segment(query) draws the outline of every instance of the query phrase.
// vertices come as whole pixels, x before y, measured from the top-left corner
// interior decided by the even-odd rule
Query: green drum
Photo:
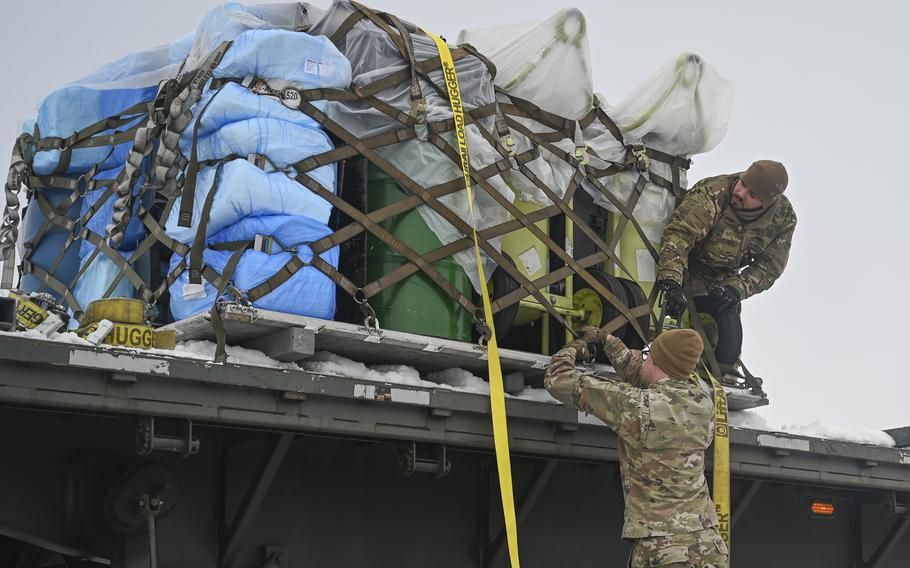
[[[387,288],[369,300],[376,313],[382,328],[399,331],[471,342],[472,332],[472,317],[422,272],[418,271],[405,279]],[[382,227],[419,254],[424,254],[442,246],[435,234],[429,229],[415,208],[405,213],[394,216],[382,223]],[[380,169],[370,163],[368,173],[367,209],[370,213],[406,198],[407,194],[393,179]],[[371,282],[397,269],[410,261],[370,233],[367,242],[366,264],[367,281]],[[471,281],[461,266],[449,257],[432,264],[457,289],[470,299],[472,291]]]

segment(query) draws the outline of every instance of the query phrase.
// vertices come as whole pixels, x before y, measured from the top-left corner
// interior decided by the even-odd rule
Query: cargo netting
[[[361,312],[368,327],[380,327],[370,300],[415,274],[421,274],[470,316],[483,336],[485,328],[475,295],[481,286],[473,253],[472,228],[445,75],[434,42],[412,23],[348,0],[337,0],[325,11],[303,3],[250,6],[228,3],[210,12],[194,33],[167,47],[128,56],[54,93],[42,103],[36,123],[17,139],[6,187],[6,210],[0,236],[5,288],[52,293],[77,322],[92,300],[111,297],[139,298],[148,305],[151,319],[161,324],[210,311],[216,328],[222,302],[331,319],[344,301]],[[486,275],[496,271],[515,285],[494,291],[493,313],[502,314],[527,299],[570,334],[581,326],[552,300],[550,291],[570,277],[612,306],[606,330],[625,330],[645,343],[657,293],[641,267],[655,262],[662,229],[685,190],[690,156],[712,149],[724,135],[730,107],[731,85],[694,54],[678,56],[618,105],[611,107],[593,91],[584,17],[576,10],[564,10],[535,26],[465,31],[452,53],[462,94],[478,236]],[[400,255],[405,261],[371,279],[358,264],[367,239]],[[415,211],[438,241],[430,250],[395,233],[393,220]],[[369,205],[367,176],[379,171],[402,189],[401,198],[377,207]],[[528,262],[503,251],[503,238],[523,230],[546,249]],[[618,245],[631,234],[641,242],[637,268],[622,260]],[[453,258],[472,284],[458,287],[437,265]],[[625,293],[606,271],[641,284],[636,293]],[[24,186],[27,208],[18,199]]]

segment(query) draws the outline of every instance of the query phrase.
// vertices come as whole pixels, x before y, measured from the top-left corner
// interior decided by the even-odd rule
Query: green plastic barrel
[[[382,328],[386,329],[471,342],[472,328],[472,317],[422,272],[418,271],[405,279],[387,288],[369,300],[376,313]],[[424,254],[441,246],[440,241],[427,226],[415,208],[405,213],[394,216],[382,223],[382,227],[419,254]],[[368,186],[367,203],[370,213],[406,198],[407,194],[391,177],[371,163],[368,172]],[[367,242],[367,279],[371,282],[397,269],[410,261],[370,233]],[[472,285],[463,268],[450,257],[433,263],[434,267],[457,289],[470,298]]]

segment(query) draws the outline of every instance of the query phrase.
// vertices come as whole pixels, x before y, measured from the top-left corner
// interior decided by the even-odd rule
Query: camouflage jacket
[[[743,299],[770,288],[786,267],[792,237],[797,221],[795,213],[788,199],[781,195],[760,218],[746,223],[737,217],[730,203],[732,189],[739,177],[739,173],[713,177],[702,180],[691,189],[675,211],[664,232],[660,249],[657,278],[673,280],[682,285],[684,271],[688,268],[690,277],[696,288],[696,295],[708,292],[718,286],[729,284],[739,291]]]
[[[641,353],[630,350],[618,339],[608,335],[604,348],[614,363],[619,379],[584,373],[575,368],[576,350],[566,346],[552,357],[545,379],[545,386],[552,396],[602,420],[617,433],[620,441],[620,470],[623,483],[625,506],[623,537],[629,539],[687,533],[718,525],[704,473],[704,452],[714,438],[714,408],[709,389],[703,383],[667,377],[646,389],[638,376],[643,363]]]

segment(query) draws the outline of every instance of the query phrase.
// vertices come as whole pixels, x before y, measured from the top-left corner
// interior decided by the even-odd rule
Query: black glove
[[[724,312],[730,310],[740,310],[741,296],[739,291],[731,285],[724,285],[714,289],[711,294],[711,298],[718,312]]]
[[[657,287],[664,292],[664,298],[663,303],[667,315],[672,318],[677,319],[681,317],[686,307],[686,299],[683,291],[680,285],[672,280],[667,279],[657,282]]]

